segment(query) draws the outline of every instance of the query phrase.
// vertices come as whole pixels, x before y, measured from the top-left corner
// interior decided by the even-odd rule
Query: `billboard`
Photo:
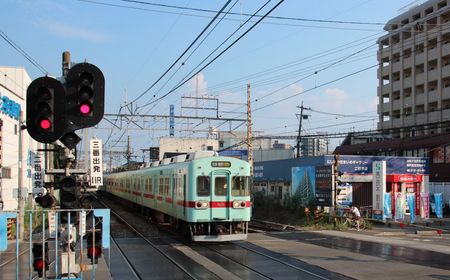
[[[315,184],[316,180],[315,175],[315,166],[306,166],[304,167],[292,167],[292,180],[291,184],[292,188],[292,199],[294,203],[300,206],[305,207],[309,206],[310,204],[314,203],[315,199]]]
[[[325,206],[331,206],[332,202],[331,200],[332,186],[332,166],[315,166],[315,197],[316,205]]]

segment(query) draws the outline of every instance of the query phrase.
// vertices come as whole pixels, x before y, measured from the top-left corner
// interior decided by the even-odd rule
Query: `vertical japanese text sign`
[[[32,191],[34,197],[43,195],[47,192],[46,191],[44,187],[44,170],[42,166],[42,152],[37,152],[34,156],[33,162],[32,179],[33,188]]]
[[[373,191],[373,196],[372,215],[374,219],[382,220],[384,216],[383,214],[384,198],[384,194],[386,191],[386,161],[373,161],[373,186],[372,184]]]
[[[90,144],[90,185],[93,186],[98,186],[103,185],[103,177],[102,154],[102,143],[100,139],[91,139]]]

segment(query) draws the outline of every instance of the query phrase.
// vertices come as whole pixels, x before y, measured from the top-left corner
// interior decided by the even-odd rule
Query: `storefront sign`
[[[0,111],[10,117],[14,119],[19,120],[21,108],[20,104],[10,99],[9,98],[8,96],[4,95],[0,97]]]
[[[391,175],[386,175],[386,181],[389,182],[402,182],[409,183],[422,182],[423,175],[407,174],[389,174]]]
[[[373,174],[372,199],[373,203],[372,207],[374,215],[373,216],[374,219],[383,220],[383,210],[384,204],[383,202],[384,198],[384,194],[386,191],[386,161],[374,161],[373,164]],[[375,213],[380,213],[381,211],[381,215],[375,215]]]
[[[386,161],[386,174],[429,174],[429,165],[428,158],[420,157],[382,157],[378,156],[374,157],[370,156],[340,156],[339,161],[339,170],[346,174],[353,174],[364,175],[373,173],[373,162],[380,161]],[[333,165],[334,161],[334,156],[325,156],[326,165]]]

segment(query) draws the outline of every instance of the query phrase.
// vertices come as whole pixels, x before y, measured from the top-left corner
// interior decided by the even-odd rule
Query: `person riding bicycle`
[[[357,227],[357,231],[360,231],[360,223],[361,215],[359,209],[355,206],[351,204],[350,205],[351,211],[353,215],[353,218],[356,222]]]

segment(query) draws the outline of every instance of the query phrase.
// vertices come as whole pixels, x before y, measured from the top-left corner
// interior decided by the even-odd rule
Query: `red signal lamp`
[[[37,271],[42,271],[44,269],[45,265],[45,263],[43,259],[36,259],[34,262],[34,270]]]
[[[49,119],[45,118],[41,118],[39,121],[39,127],[44,130],[49,130],[51,127],[51,121]]]
[[[80,113],[83,115],[89,115],[92,111],[93,107],[92,109],[92,104],[88,102],[84,102],[80,104],[79,109]]]

